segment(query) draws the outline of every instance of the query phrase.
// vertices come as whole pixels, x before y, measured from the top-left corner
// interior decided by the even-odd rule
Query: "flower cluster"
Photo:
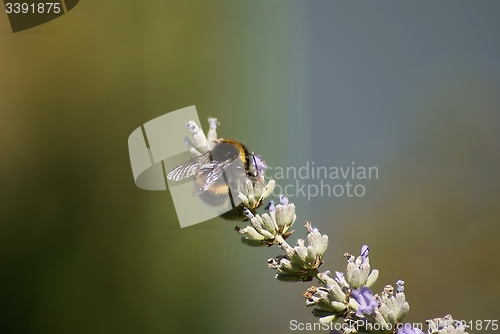
[[[375,298],[379,301],[378,313],[375,320],[384,325],[390,325],[394,326],[402,322],[403,318],[406,316],[409,311],[409,305],[406,299],[404,292],[404,281],[400,280],[396,283],[397,289],[395,294],[394,289],[391,285],[386,285],[383,292]]]
[[[316,228],[312,228],[310,223],[306,222],[305,226],[307,233],[307,237],[308,245],[306,246],[304,240],[298,239],[296,246],[292,247],[281,239],[278,244],[286,253],[286,255],[267,260],[269,267],[278,271],[276,277],[278,280],[291,282],[302,281],[311,281],[318,273],[317,268],[323,263],[322,258],[328,244],[328,236],[321,234]]]
[[[438,318],[427,320],[427,322],[429,329],[429,334],[462,334],[467,333],[466,331],[467,327],[465,323],[461,321],[457,321],[453,319],[451,315],[447,315],[442,318]]]
[[[369,252],[369,247],[365,244],[361,249],[361,254],[357,257],[347,253],[343,255],[348,258],[348,262],[347,266],[345,279],[348,286],[352,289],[358,288],[363,286],[370,287],[374,284],[378,277],[379,273],[377,269],[370,271],[370,266],[368,254]]]
[[[251,208],[246,207],[243,212],[250,221],[250,225],[240,229],[240,228],[237,229],[240,234],[245,234],[248,236],[242,238],[243,243],[254,246],[267,245],[271,246],[275,243],[285,239],[293,232],[290,229],[296,219],[295,210],[295,205],[288,203],[288,199],[283,194],[280,198],[280,204],[276,205],[272,200],[266,208],[268,212],[261,215],[255,215],[251,212]]]
[[[371,321],[377,317],[377,310],[380,304],[372,294],[369,288],[378,278],[378,269],[371,270],[368,256],[369,250],[368,246],[364,245],[361,250],[361,254],[357,258],[349,254],[344,254],[348,259],[347,267],[345,276],[342,272],[337,272],[334,278],[330,277],[329,271],[317,274],[317,278],[327,286],[318,288],[314,286],[308,289],[304,295],[307,306],[314,306],[313,315],[320,317],[320,323],[326,323],[331,322],[340,317],[348,319],[358,319],[365,318]]]
[[[379,294],[373,295],[369,287],[375,282],[379,272],[375,269],[370,272],[368,253],[369,249],[366,245],[361,248],[361,255],[357,258],[347,253],[348,261],[346,275],[338,271],[333,279],[328,271],[317,274],[317,278],[327,286],[319,287],[313,286],[306,290],[305,297],[307,306],[314,306],[313,315],[320,318],[320,323],[326,324],[343,318],[344,324],[344,333],[367,333],[392,334],[397,331],[397,334],[425,334],[418,328],[413,328],[402,322],[409,311],[409,306],[404,293],[404,281],[400,280],[396,281],[396,292],[391,285],[386,285],[383,291]],[[461,322],[454,321],[448,314],[448,316],[427,321],[429,328],[428,334],[466,334],[466,326]],[[337,330],[332,333],[339,333]]]
[[[251,210],[254,210],[262,205],[265,199],[269,197],[272,193],[274,189],[275,185],[275,181],[271,180],[266,184],[264,181],[263,176],[249,176],[246,181],[246,188],[244,193],[240,192],[238,196],[241,201],[242,201],[243,205]]]
[[[454,320],[451,315],[446,315],[445,317],[432,319],[426,321],[428,326],[428,334],[467,334],[467,325],[463,322]],[[397,334],[425,334],[418,328],[404,325],[406,326],[401,326],[402,328],[397,331]]]

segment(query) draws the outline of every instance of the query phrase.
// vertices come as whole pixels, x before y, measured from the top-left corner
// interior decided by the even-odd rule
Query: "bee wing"
[[[196,157],[190,160],[183,164],[176,167],[167,175],[167,179],[177,181],[196,175],[200,167],[210,162],[211,159],[210,152],[206,152],[206,153]]]
[[[201,173],[207,173],[206,176],[204,186],[200,189],[196,195],[200,195],[202,193],[206,191],[212,186],[214,182],[221,178],[223,173],[231,164],[235,160],[233,157],[222,162],[208,166],[203,166],[200,170]]]

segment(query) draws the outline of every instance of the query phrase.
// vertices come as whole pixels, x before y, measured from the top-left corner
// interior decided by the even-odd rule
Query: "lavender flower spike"
[[[377,302],[374,298],[372,293],[370,289],[366,287],[362,287],[352,291],[351,294],[354,298],[359,304],[356,314],[362,317],[364,313],[375,315],[375,311],[378,306]]]

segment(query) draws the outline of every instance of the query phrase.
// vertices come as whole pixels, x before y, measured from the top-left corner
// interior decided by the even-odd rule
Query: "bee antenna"
[[[254,152],[251,153],[254,166],[254,169],[257,170],[257,164]]]

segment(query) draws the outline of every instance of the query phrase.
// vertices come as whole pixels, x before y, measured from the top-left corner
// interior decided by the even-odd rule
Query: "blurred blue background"
[[[144,191],[134,186],[127,149],[127,136],[138,126],[169,111],[195,104],[202,120],[212,115],[220,119],[219,136],[242,140],[271,166],[300,167],[313,160],[316,166],[377,166],[379,178],[360,182],[367,188],[364,197],[291,197],[297,208],[296,231],[290,240],[304,237],[303,222],[308,219],[331,239],[322,269],[345,270],[344,251],[357,254],[364,243],[371,246],[371,264],[382,272],[374,290],[404,278],[411,309],[406,321],[420,322],[449,313],[463,320],[498,319],[500,206],[500,131],[500,57],[498,1],[280,1],[83,1],[68,14],[39,27],[12,35],[6,15],[0,15],[0,115],[2,127],[0,170],[1,199],[0,248],[0,333],[289,333],[289,321],[316,322],[301,295],[311,284],[277,282],[264,260],[280,254],[279,248],[255,249],[242,245],[232,223],[218,219],[180,230],[169,192]],[[277,180],[284,186],[290,180]]]

